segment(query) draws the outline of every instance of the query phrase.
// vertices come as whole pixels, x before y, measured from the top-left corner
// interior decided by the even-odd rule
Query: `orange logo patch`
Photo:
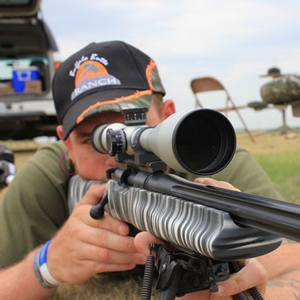
[[[81,65],[76,74],[75,80],[75,84],[76,86],[83,80],[88,78],[101,77],[109,73],[107,72],[106,68],[100,63],[95,61],[87,61],[82,64]]]
[[[105,86],[114,85],[121,85],[120,80],[113,76],[108,74],[107,70],[99,61],[89,60],[84,62],[79,66],[75,76],[75,88],[71,95],[71,99],[74,100],[78,96],[86,91],[90,91],[94,89],[98,89]]]

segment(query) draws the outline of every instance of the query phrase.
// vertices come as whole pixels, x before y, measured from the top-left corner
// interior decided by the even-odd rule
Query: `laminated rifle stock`
[[[125,187],[121,185],[116,181],[110,180],[107,185],[108,199],[108,204],[107,209],[110,215],[117,219],[125,221],[132,224],[141,231],[147,231],[185,251],[190,252],[195,252],[210,258],[218,260],[227,260],[231,261],[236,260],[259,256],[274,250],[280,245],[281,239],[275,236],[250,227],[241,227],[234,223],[229,214],[229,213],[189,201],[147,190],[133,187]]]

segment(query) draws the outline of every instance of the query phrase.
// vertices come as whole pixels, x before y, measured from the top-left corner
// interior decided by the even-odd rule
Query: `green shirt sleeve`
[[[237,147],[236,152],[233,159],[227,167],[220,172],[210,177],[219,180],[226,181],[230,183],[234,186],[241,190],[242,192],[266,197],[274,199],[282,200],[282,196],[280,194],[275,188],[273,184],[268,176],[264,170],[249,152],[245,149],[241,147]]]
[[[68,217],[68,210],[66,196],[69,177],[69,172],[73,170],[69,159],[64,159],[64,154],[66,150],[62,142],[57,142],[41,148],[21,168],[5,193],[4,197],[0,205],[0,266],[5,267],[20,260],[32,249],[51,238]]]

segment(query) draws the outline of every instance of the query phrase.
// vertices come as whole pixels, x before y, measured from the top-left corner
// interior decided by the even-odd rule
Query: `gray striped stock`
[[[259,256],[272,251],[280,245],[280,238],[277,239],[259,230],[248,227],[240,227],[233,222],[229,213],[184,200],[174,197],[138,188],[120,186],[118,182],[114,180],[110,180],[107,184],[109,202],[105,209],[114,217],[130,223],[140,230],[150,232],[154,235],[175,245],[187,251],[185,252],[193,251],[214,259],[223,260],[235,260]],[[83,197],[87,190],[92,184],[101,183],[100,181],[84,181],[77,174],[71,178],[69,183],[68,200],[70,214],[77,202]]]
[[[194,251],[208,257],[221,260],[235,260],[252,257],[264,254],[270,251],[269,246],[273,247],[274,239],[269,239],[267,235],[257,230],[250,228],[241,228],[234,223],[227,212],[220,211],[212,208],[173,197],[134,187],[125,188],[119,185],[117,181],[110,180],[107,185],[109,204],[107,210],[113,217],[127,222],[132,224],[140,230],[150,232],[154,235],[173,244],[190,251]]]

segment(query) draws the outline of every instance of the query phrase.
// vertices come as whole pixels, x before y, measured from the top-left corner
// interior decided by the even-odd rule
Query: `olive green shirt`
[[[59,141],[43,147],[38,150],[23,166],[19,171],[7,190],[0,205],[0,266],[5,267],[19,261],[31,250],[40,244],[44,243],[51,238],[67,219],[69,215],[67,196],[69,178],[73,175],[74,170],[71,162],[69,158],[65,157],[66,149],[63,143]],[[275,189],[272,183],[262,168],[246,150],[238,147],[235,155],[232,161],[225,169],[211,177],[228,182],[246,193],[254,194],[276,199],[282,199],[280,195]],[[196,176],[186,175],[183,176],[192,179]]]

